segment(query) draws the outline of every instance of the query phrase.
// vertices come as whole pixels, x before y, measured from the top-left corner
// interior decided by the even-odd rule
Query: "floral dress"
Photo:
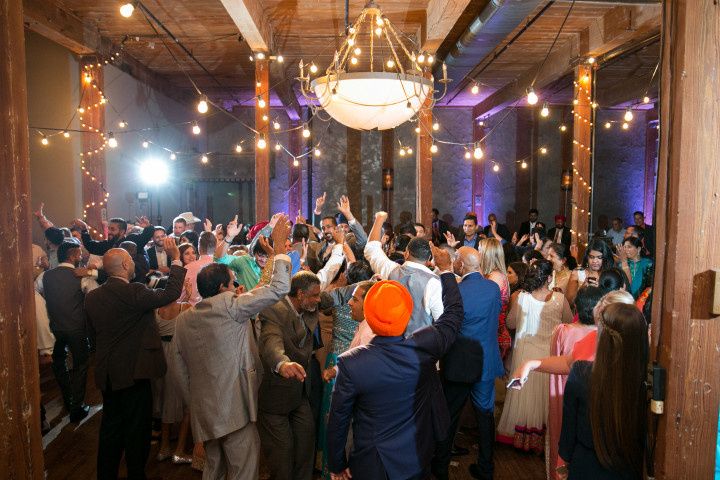
[[[499,315],[498,330],[498,341],[501,357],[504,361],[512,347],[512,338],[506,324],[506,318],[508,313],[510,296],[510,288],[507,276],[498,271],[493,271],[486,277],[499,285],[501,294],[501,310]]]

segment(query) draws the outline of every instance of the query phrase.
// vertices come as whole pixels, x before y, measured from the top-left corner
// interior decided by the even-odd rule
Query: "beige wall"
[[[60,135],[53,136],[48,147],[40,144],[41,137],[35,127],[45,127],[66,128],[73,117],[79,101],[79,68],[78,59],[66,49],[32,32],[26,32],[26,52],[30,153],[31,202],[34,210],[40,202],[44,202],[47,216],[60,224],[65,224],[82,213],[82,195],[79,170],[80,134],[73,134],[69,140]],[[41,229],[34,223],[33,228],[33,241],[42,245],[43,237]],[[77,128],[77,120],[73,120],[69,128]]]

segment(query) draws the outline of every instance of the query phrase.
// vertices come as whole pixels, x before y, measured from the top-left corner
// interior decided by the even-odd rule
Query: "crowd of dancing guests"
[[[242,225],[237,218],[216,225],[185,211],[167,228],[153,225],[143,216],[134,224],[112,217],[94,237],[82,219],[60,228],[47,218],[41,205],[35,215],[45,234],[45,248],[33,245],[40,363],[51,363],[70,422],[80,423],[90,413],[84,397],[89,362],[94,361],[94,382],[104,398],[97,457],[98,479],[115,479],[124,455],[128,479],[143,479],[153,440],[159,444],[155,460],[192,464],[207,479],[256,479],[261,460],[273,479],[300,479],[452,478],[457,472],[451,457],[470,453],[454,441],[467,403],[474,414],[473,430],[479,449],[468,473],[474,478],[493,479],[495,443],[545,455],[547,478],[641,478],[643,470],[649,311],[652,289],[654,233],[639,211],[629,227],[616,218],[609,230],[596,232],[580,254],[562,215],[557,215],[549,231],[534,208],[515,233],[489,214],[485,228],[471,212],[456,229],[444,221],[434,208],[430,226],[404,220],[392,226],[385,211],[377,213],[368,233],[354,216],[347,196],[339,198],[331,215],[324,194],[316,200],[312,219],[279,214],[254,225]],[[496,405],[496,390],[501,389],[505,400]]]

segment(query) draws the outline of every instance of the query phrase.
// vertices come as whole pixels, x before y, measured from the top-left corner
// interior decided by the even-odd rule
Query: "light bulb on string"
[[[316,157],[320,157],[321,155],[321,151],[317,146],[314,150],[314,156]]]
[[[318,69],[318,68],[313,62],[310,67],[310,72],[314,74],[315,73],[317,73]]]
[[[587,63],[592,65],[593,64],[594,64],[596,60],[593,56],[587,58]]]
[[[628,108],[625,113],[624,115],[624,119],[627,123],[628,122],[632,121],[634,116],[633,115],[631,108]]]
[[[406,155],[406,150],[404,148],[400,148],[399,153],[400,156],[403,157]]]
[[[299,166],[299,162],[297,158],[294,158],[293,163],[294,168]]]
[[[352,56],[350,61],[352,65],[357,65],[358,61],[358,59],[354,56]]]
[[[629,124],[626,122],[625,121],[622,125],[622,129],[627,130],[629,129]]]
[[[382,29],[381,27],[377,27],[375,30],[375,34],[378,36],[381,36],[382,34]]]
[[[522,169],[526,169],[528,166],[527,162],[523,160],[521,163],[521,167]]]
[[[440,127],[440,126],[438,122],[434,122],[436,123],[433,123],[432,128],[434,131],[438,131]]]
[[[202,114],[207,113],[209,108],[207,100],[205,96],[202,96],[200,100],[197,105],[197,111]]]
[[[261,134],[261,135],[257,142],[257,147],[262,150],[266,148],[267,144],[264,134]]]
[[[44,146],[48,146],[49,144],[49,140],[46,136],[43,135],[42,139],[41,137],[41,144]]]
[[[407,154],[410,155],[414,152],[413,151],[412,148],[408,147],[407,150]]]
[[[118,143],[112,132],[109,132],[108,137],[107,143],[110,148],[116,148],[118,145]]]
[[[416,127],[415,130],[415,131],[418,135],[421,131],[420,127]]]
[[[579,103],[579,101],[576,97],[574,100],[573,98],[573,103],[574,105],[578,105]]]
[[[198,135],[201,133],[201,129],[197,122],[193,122],[192,128],[192,132],[194,135]]]
[[[348,46],[352,47],[353,45],[354,47],[355,42],[354,38],[348,38],[347,41]]]
[[[433,64],[435,60],[433,56],[434,55],[428,55],[427,58],[427,63],[429,64]]]
[[[311,135],[311,133],[307,126],[307,124],[306,123],[303,127],[302,134],[303,138],[309,138]]]
[[[203,164],[207,164],[209,160],[207,155],[202,155],[201,157],[201,161]]]
[[[262,117],[262,121],[265,122],[267,122],[269,118],[267,114],[264,114]]]
[[[62,134],[64,138],[68,138],[70,137],[70,133],[66,131],[62,132]]]
[[[420,64],[424,63],[425,61],[425,56],[422,52],[417,58],[417,62]]]
[[[376,24],[379,26],[383,26],[384,23],[383,20],[379,14],[377,17],[376,15]]]
[[[478,144],[474,149],[473,153],[473,157],[478,160],[482,158],[484,154],[480,146]]]
[[[235,152],[238,153],[242,153],[243,149],[241,144],[236,144],[235,148]]]
[[[494,164],[492,168],[495,173],[499,172],[500,168],[498,164]]]
[[[257,106],[260,108],[265,108],[266,104],[265,100],[260,96],[258,96],[257,102]]]
[[[85,72],[83,76],[83,79],[85,83],[89,84],[91,83],[93,79],[90,73],[89,72]]]
[[[134,3],[126,3],[122,5],[121,5],[119,10],[122,17],[127,18],[129,18],[133,13],[135,8],[133,4]]]
[[[355,54],[353,55],[359,56],[362,52],[360,47],[356,47],[353,52]]]
[[[81,114],[85,113],[85,109],[84,107],[80,107],[76,110]]]
[[[469,160],[472,156],[472,155],[469,150],[466,149],[464,156],[464,158]]]
[[[281,126],[279,122],[278,121],[274,121],[273,124],[273,128],[276,130],[280,130]]]
[[[561,132],[565,132],[567,130],[567,126],[563,124],[559,128]]]
[[[171,152],[169,157],[171,161],[172,160],[176,160],[177,158],[176,154],[173,152]]]
[[[541,152],[539,153],[543,155],[547,154],[547,150],[548,151],[546,147],[542,147],[538,150]]]
[[[432,153],[436,153],[438,152],[438,148],[436,144],[433,143],[430,148],[430,152]]]
[[[276,142],[275,149],[276,151],[280,151],[282,149],[282,145],[278,142],[277,144]]]
[[[542,107],[540,114],[543,117],[548,117],[549,115],[549,110],[547,102],[545,102]]]
[[[533,87],[529,87],[527,95],[527,103],[530,105],[536,105],[539,99],[537,95],[534,91]]]
[[[647,95],[643,97],[643,103],[647,104],[650,103],[650,99]]]
[[[478,84],[474,84],[471,88],[471,92],[473,95],[477,95],[479,92],[479,88]]]
[[[611,123],[609,122],[605,122],[604,126],[606,129],[610,129],[611,127]]]
[[[264,52],[259,52],[255,54],[256,59],[259,60],[263,60],[265,59],[265,55]]]
[[[121,129],[126,127],[127,125],[127,124],[124,120],[120,120],[118,123],[118,127],[121,128]]]
[[[148,148],[149,146],[149,142],[146,140],[145,139],[142,143],[142,147],[144,148]]]
[[[395,64],[394,60],[391,59],[386,62],[387,69],[388,68],[394,68]]]

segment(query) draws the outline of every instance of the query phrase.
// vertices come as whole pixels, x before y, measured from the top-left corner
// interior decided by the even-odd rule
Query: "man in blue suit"
[[[444,312],[434,324],[417,330],[406,339],[403,334],[411,316],[413,301],[406,288],[396,281],[380,281],[367,292],[364,302],[365,319],[376,335],[369,345],[350,350],[339,357],[337,365],[339,371],[333,392],[327,432],[329,467],[333,479],[373,480],[384,479],[424,479],[430,476],[430,462],[437,441],[444,439],[450,423],[436,364],[455,340],[463,318],[462,301],[455,277],[450,271],[451,263],[448,252],[432,247],[432,253],[437,267],[441,272],[442,297]],[[353,423],[353,449],[348,460],[344,451],[351,419]]]
[[[441,362],[442,383],[451,420],[451,425],[446,438],[438,444],[432,467],[433,473],[438,480],[447,480],[452,448],[461,412],[469,396],[472,400],[479,426],[479,447],[477,464],[469,466],[473,478],[492,479],[493,471],[493,446],[495,434],[494,413],[494,382],[496,377],[501,376],[504,372],[497,339],[498,319],[501,308],[501,296],[499,287],[495,282],[485,279],[480,272],[481,256],[478,251],[470,247],[461,247],[453,265],[455,273],[462,277],[459,287],[464,307],[464,318],[458,338]]]

